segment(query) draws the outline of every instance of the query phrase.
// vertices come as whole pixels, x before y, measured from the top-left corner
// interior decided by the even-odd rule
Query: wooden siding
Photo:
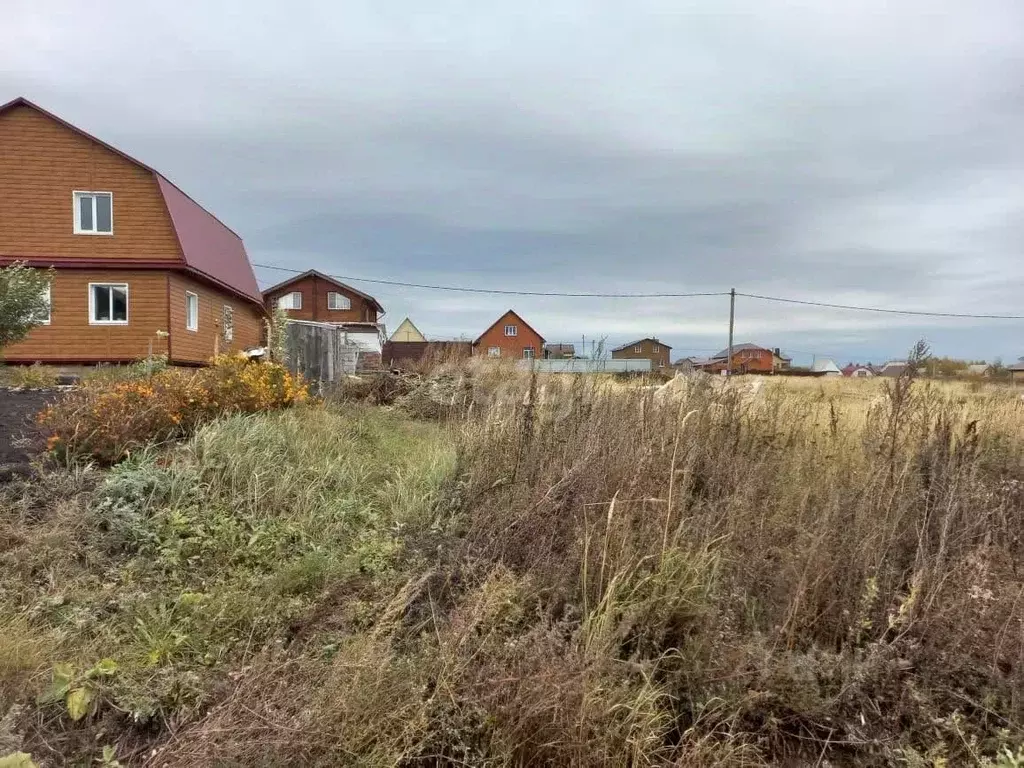
[[[624,349],[612,352],[612,359],[646,359],[651,361],[653,369],[670,367],[670,348],[662,343],[649,339],[645,339],[636,345],[631,345]],[[640,352],[636,351],[636,346],[640,346]]]
[[[111,362],[131,361],[145,358],[150,352],[151,341],[153,354],[167,354],[167,337],[157,337],[157,330],[167,330],[167,297],[168,275],[162,271],[121,270],[59,270],[51,286],[51,323],[33,329],[26,339],[3,350],[4,359],[13,362]],[[89,283],[128,283],[128,325],[91,325],[89,321]]]
[[[526,325],[524,321],[513,312],[507,312],[474,343],[474,354],[478,356],[488,356],[488,352],[491,347],[499,347],[501,351],[500,358],[522,359],[524,350],[528,347],[533,347],[535,359],[541,359],[543,352],[543,340],[539,335]],[[517,336],[506,336],[504,331],[505,325],[517,325]]]
[[[302,293],[302,308],[298,310],[288,310],[287,314],[290,319],[322,322],[377,322],[377,314],[372,305],[359,295],[332,282],[316,276],[311,276],[266,295],[265,300],[268,311],[272,311],[278,300],[284,295],[295,292]],[[351,310],[328,310],[328,292],[340,292],[351,300]]]
[[[154,174],[27,106],[20,106],[0,115],[0,255],[24,257],[111,259],[182,262],[182,255],[172,224]],[[113,235],[74,235],[73,191],[97,191],[112,192]]]
[[[207,283],[179,273],[172,273],[169,277],[169,299],[171,342],[170,360],[176,363],[204,363],[212,357],[216,350],[222,353],[237,351],[259,346],[263,331],[263,313],[259,308]],[[185,292],[195,293],[198,297],[199,311],[197,331],[186,330]],[[218,340],[222,325],[223,308],[226,304],[234,309],[234,337],[232,342],[225,342],[222,335]]]

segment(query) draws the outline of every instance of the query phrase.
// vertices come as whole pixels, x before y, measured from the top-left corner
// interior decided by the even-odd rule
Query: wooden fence
[[[356,373],[360,349],[357,345],[349,343],[343,329],[330,324],[299,321],[291,321],[285,326],[287,366],[293,373],[299,373],[308,381],[322,385],[336,383],[346,376]]]

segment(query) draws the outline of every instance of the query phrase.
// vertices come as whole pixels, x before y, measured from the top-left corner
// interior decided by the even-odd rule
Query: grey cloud
[[[23,93],[158,167],[243,234],[254,260],[356,276],[501,288],[640,291],[743,290],[841,302],[928,309],[1018,313],[1024,239],[1024,7],[1014,0],[798,4],[749,0],[463,4],[288,3],[250,2],[243,14],[235,7],[187,0],[165,9],[119,0],[100,0],[94,17],[68,13],[76,5],[9,0],[4,19],[17,43],[0,51],[0,100]],[[723,314],[719,300],[629,302],[442,295],[368,284],[388,308],[392,325],[408,313],[429,333],[474,336],[511,303],[562,337],[608,335],[613,343],[639,333],[660,333],[680,348],[721,347]],[[931,338],[939,352],[973,357],[1016,356],[1020,324],[885,321],[878,316],[747,302],[742,303],[740,329],[766,345],[878,358],[902,353],[917,333]],[[260,271],[263,283],[275,282],[283,273]]]

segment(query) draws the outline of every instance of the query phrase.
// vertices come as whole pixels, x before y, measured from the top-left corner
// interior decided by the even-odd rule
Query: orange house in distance
[[[773,351],[750,343],[742,343],[733,346],[732,355],[732,369],[734,373],[772,373],[775,369]],[[729,349],[724,349],[714,356],[706,360],[694,362],[694,367],[709,373],[720,373],[728,369],[728,361]]]
[[[81,364],[134,361],[153,353],[165,355],[171,363],[202,364],[214,354],[259,346],[264,315],[261,295],[241,238],[157,171],[21,97],[0,107],[0,267],[18,261],[34,267],[55,269],[48,291],[50,310],[45,323],[34,328],[25,339],[2,350],[9,363]]]
[[[473,356],[481,356],[520,359],[535,359],[543,349],[544,339],[516,313],[510,309],[499,318],[473,342]]]
[[[334,323],[377,323],[379,315],[384,315],[384,309],[376,299],[316,270],[309,270],[264,290],[263,295],[267,309],[271,312],[276,305],[284,309],[290,319]]]

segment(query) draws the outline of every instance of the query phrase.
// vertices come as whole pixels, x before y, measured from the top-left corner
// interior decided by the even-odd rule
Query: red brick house
[[[283,308],[290,319],[336,323],[377,323],[379,316],[384,315],[384,309],[375,298],[316,270],[308,270],[264,290],[262,296],[269,312],[276,306]]]
[[[473,342],[473,356],[484,356],[497,358],[534,359],[541,355],[545,339],[538,333],[515,312],[510,309],[499,318]]]
[[[215,353],[259,346],[264,315],[261,295],[241,238],[156,170],[21,97],[0,107],[0,267],[18,261],[40,268],[54,268],[55,276],[49,287],[50,313],[45,323],[33,329],[25,339],[2,350],[6,363],[86,364],[104,362],[128,362],[146,357],[149,353],[166,355],[171,363],[202,364]]]

